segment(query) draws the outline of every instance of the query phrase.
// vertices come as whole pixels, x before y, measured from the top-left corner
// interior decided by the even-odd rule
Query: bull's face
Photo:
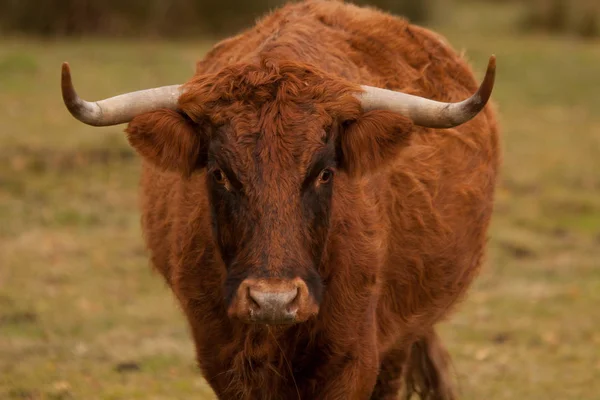
[[[214,242],[225,265],[224,300],[230,317],[252,323],[287,324],[301,322],[318,313],[323,293],[323,284],[319,273],[321,262],[327,249],[331,221],[336,211],[336,186],[379,170],[408,144],[414,122],[430,127],[453,126],[472,118],[487,102],[493,81],[493,62],[489,68],[482,89],[470,99],[457,105],[431,102],[408,95],[359,86],[314,70],[309,66],[265,60],[259,65],[241,65],[229,67],[215,74],[198,76],[182,87],[166,87],[122,96],[96,103],[87,103],[78,98],[72,86],[68,66],[63,67],[63,97],[71,112],[84,122],[94,125],[108,125],[131,120],[127,130],[129,142],[149,162],[163,170],[178,172],[184,180],[193,174],[201,174],[205,179],[193,179],[199,186],[195,192],[207,192]],[[133,105],[123,106],[127,98]]]
[[[309,121],[303,114],[296,114],[297,121],[286,121],[287,129],[280,131],[272,126],[248,130],[228,124],[216,129],[207,150],[206,181],[210,204],[214,237],[227,270],[227,278],[224,290],[229,315],[247,321],[274,324],[302,321],[317,313],[323,289],[318,269],[327,241],[332,204],[335,176],[338,165],[334,135],[329,133],[316,121]],[[254,124],[241,124],[246,128]],[[305,124],[293,123],[302,120]]]

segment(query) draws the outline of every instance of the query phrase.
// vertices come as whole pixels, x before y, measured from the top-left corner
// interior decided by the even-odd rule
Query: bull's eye
[[[325,184],[329,182],[330,182],[333,177],[333,172],[331,169],[327,168],[320,172],[318,182],[320,184]]]
[[[216,183],[223,184],[227,183],[226,182],[225,174],[219,169],[217,169],[212,172],[213,179],[214,179]]]

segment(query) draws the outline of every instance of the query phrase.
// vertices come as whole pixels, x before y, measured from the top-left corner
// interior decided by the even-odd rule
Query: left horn
[[[175,109],[182,90],[181,85],[173,85],[137,91],[124,94],[94,102],[85,101],[78,96],[73,86],[69,64],[65,62],[62,64],[61,85],[63,101],[72,115],[81,122],[94,126],[107,126],[130,122],[135,116],[162,108]]]
[[[464,123],[475,117],[486,105],[491,95],[495,80],[496,58],[492,55],[489,60],[485,77],[477,92],[464,101],[453,103],[440,102],[409,94],[368,86],[360,86],[364,91],[356,96],[365,111],[379,109],[393,111],[412,119],[416,125],[433,128],[450,128]]]

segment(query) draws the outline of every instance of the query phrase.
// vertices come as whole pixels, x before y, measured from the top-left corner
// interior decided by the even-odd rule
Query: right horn
[[[182,86],[178,85],[167,86],[131,92],[95,102],[89,102],[81,99],[77,94],[73,86],[69,64],[65,62],[62,66],[61,85],[63,101],[72,115],[81,122],[94,126],[109,126],[128,122],[138,115],[163,108],[176,109]]]
[[[450,128],[465,123],[474,117],[484,108],[490,97],[494,85],[496,65],[496,59],[493,54],[489,60],[485,77],[477,92],[467,99],[456,103],[449,103],[432,100],[417,96],[385,89],[362,85],[363,92],[357,95],[364,111],[380,109],[396,112],[411,119],[416,125],[433,128]]]

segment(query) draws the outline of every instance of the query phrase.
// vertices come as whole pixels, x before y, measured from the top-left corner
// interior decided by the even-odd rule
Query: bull
[[[482,265],[499,164],[499,129],[490,99],[495,77],[495,59],[492,55],[480,87],[469,65],[440,35],[390,14],[337,1],[311,0],[286,5],[261,18],[253,27],[218,43],[197,63],[196,72],[187,83],[138,91],[94,102],[83,101],[75,92],[68,63],[62,66],[62,94],[65,105],[75,118],[92,126],[106,126],[127,123],[126,138],[142,159],[141,206],[143,232],[153,265],[176,296],[187,319],[202,374],[220,399],[393,399],[416,392],[424,399],[453,399],[455,395],[447,368],[450,358],[434,328],[452,312],[464,296]]]

